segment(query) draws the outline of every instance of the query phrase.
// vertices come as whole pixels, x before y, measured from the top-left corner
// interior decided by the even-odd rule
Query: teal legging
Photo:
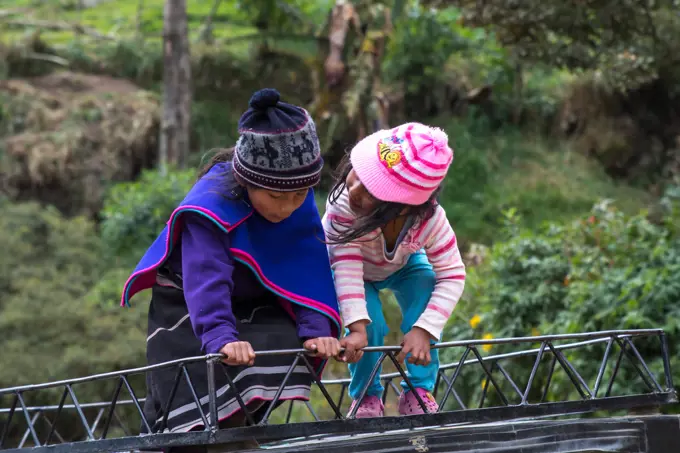
[[[400,328],[403,333],[409,332],[425,309],[429,301],[435,285],[435,274],[425,254],[421,251],[412,255],[406,265],[400,270],[381,282],[365,282],[365,294],[368,312],[372,322],[367,326],[368,346],[384,346],[384,338],[388,332],[388,328],[382,309],[382,305],[379,296],[379,290],[389,289],[394,293],[402,312],[402,320]],[[367,395],[381,397],[384,390],[379,378],[380,369],[369,385],[368,380],[371,373],[381,354],[377,352],[363,354],[361,361],[349,365],[351,380],[349,387],[349,394],[354,399],[358,399],[363,388],[368,384]],[[431,350],[432,361],[429,365],[423,366],[407,363],[407,375],[415,388],[421,388],[433,392],[439,365],[438,350]],[[410,389],[403,380],[401,385],[404,390]]]

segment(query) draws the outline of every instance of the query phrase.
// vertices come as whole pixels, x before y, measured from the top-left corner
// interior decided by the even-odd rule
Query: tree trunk
[[[192,103],[191,72],[186,8],[186,0],[166,0],[164,14],[163,45],[164,55],[163,94],[163,116],[160,137],[159,164],[162,172],[166,170],[167,164],[182,168],[186,165],[189,149],[191,101]]]
[[[356,13],[353,5],[345,0],[336,0],[335,4],[331,12],[330,23],[328,34],[329,42],[330,46],[328,55],[325,62],[325,71],[327,84],[331,88],[340,83],[345,73],[345,65],[343,61],[343,54],[348,31],[351,22],[356,20]]]

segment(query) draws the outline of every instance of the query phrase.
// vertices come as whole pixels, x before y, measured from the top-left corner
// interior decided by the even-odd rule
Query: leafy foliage
[[[332,6],[333,1],[327,0],[318,1],[302,0],[291,0],[287,1],[275,0],[248,0],[237,2],[237,7],[241,14],[259,28],[271,31],[286,32],[295,32],[314,30],[318,28],[319,24],[318,18],[325,16]]]
[[[589,69],[601,71],[613,86],[624,89],[636,87],[656,78],[666,76],[670,73],[677,75],[680,68],[678,60],[670,56],[677,54],[677,34],[680,27],[680,20],[674,12],[678,5],[676,0],[654,1],[626,1],[588,0],[575,2],[526,0],[519,1],[487,0],[481,2],[474,0],[435,0],[426,3],[437,5],[454,5],[463,9],[465,25],[494,29],[500,42],[512,50],[519,59],[530,62],[544,62],[556,67],[572,69]]]
[[[174,209],[185,196],[195,180],[196,174],[194,170],[178,171],[170,171],[164,175],[157,171],[145,171],[137,181],[115,185],[111,190],[105,202],[102,214],[101,235],[109,255],[113,257],[125,257],[133,260],[141,258],[141,253],[153,242]]]
[[[450,8],[440,11],[427,9],[414,5],[395,25],[395,31],[389,42],[388,52],[385,56],[384,70],[387,81],[404,80],[407,93],[411,94],[420,95],[446,80],[447,74],[442,69],[451,55],[456,51],[469,48],[469,41],[460,34],[456,23],[459,15],[456,10]],[[480,29],[479,34],[484,34]]]
[[[63,279],[69,286],[79,288],[86,286],[95,276],[99,268],[96,256],[101,249],[91,224],[81,217],[66,222],[53,207],[44,208],[35,203],[15,205],[5,201],[0,201],[0,207],[4,215],[0,218],[2,231],[8,234],[0,235],[0,247],[3,251],[3,258],[0,262],[0,302],[0,307],[4,307],[7,298],[28,288],[38,282],[55,279],[62,273],[72,273],[69,279]],[[69,293],[72,297],[76,292]]]
[[[416,2],[411,4],[395,24],[383,65],[385,80],[390,83],[403,83],[406,96],[405,103],[413,115],[422,111],[426,114],[450,110],[451,104],[462,99],[473,90],[486,86],[493,88],[493,111],[483,112],[502,123],[506,122],[519,105],[527,114],[527,120],[547,124],[556,112],[563,96],[562,89],[571,76],[568,72],[544,64],[536,65],[523,75],[522,95],[518,97],[516,90],[518,72],[510,51],[500,43],[493,29],[469,26],[464,23],[464,10],[453,7],[433,9]],[[417,109],[424,104],[426,109]]]
[[[674,236],[680,236],[680,222],[676,221],[680,218],[680,179],[677,179],[674,183],[668,185],[660,201],[660,206],[662,210],[663,220],[665,225]]]
[[[3,215],[0,219],[0,245],[3,251],[0,261],[0,331],[4,332],[0,339],[3,365],[0,369],[0,387],[37,383],[137,366],[144,362],[144,310],[126,310],[82,303],[81,297],[98,279],[106,264],[101,259],[102,246],[92,224],[84,218],[65,219],[56,209],[32,203],[16,204],[0,202]],[[82,402],[109,397],[110,388],[94,387],[77,392]],[[35,394],[27,394],[30,403],[54,403],[54,399],[35,401]]]
[[[464,302],[460,304],[474,323],[451,323],[449,334],[460,339],[487,333],[495,337],[531,336],[541,333],[559,334],[616,329],[663,328],[670,337],[670,345],[676,344],[680,330],[678,301],[680,297],[680,237],[675,226],[679,219],[676,214],[657,224],[651,222],[644,213],[628,217],[605,200],[595,206],[589,215],[570,223],[548,225],[538,233],[519,232],[517,213],[510,212],[506,217],[510,238],[493,246],[484,265],[471,269]],[[573,360],[576,369],[594,377],[601,355],[597,352],[595,361],[583,355]],[[631,373],[629,382],[621,378],[615,390],[622,390],[624,384],[631,386],[639,384]],[[564,374],[556,387],[562,392],[570,392]],[[680,351],[673,347],[673,363],[680,363]],[[662,367],[658,356],[651,364],[657,373]]]

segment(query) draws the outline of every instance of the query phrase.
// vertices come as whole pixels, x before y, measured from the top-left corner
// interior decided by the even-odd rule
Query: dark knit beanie
[[[321,157],[319,143],[314,122],[305,109],[281,101],[278,91],[274,89],[263,89],[253,95],[249,103],[250,108],[239,119],[239,138],[236,144],[233,162],[233,168],[237,175],[250,184],[267,189],[278,191],[293,191],[311,187],[319,182],[323,161]]]

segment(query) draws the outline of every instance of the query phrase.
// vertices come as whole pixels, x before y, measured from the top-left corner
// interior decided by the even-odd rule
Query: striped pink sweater
[[[370,320],[366,307],[364,281],[382,281],[402,268],[407,262],[411,254],[424,249],[436,275],[436,284],[429,303],[415,325],[427,331],[435,338],[439,338],[446,323],[463,292],[465,279],[465,267],[458,249],[455,235],[442,207],[438,206],[433,217],[426,222],[414,225],[407,233],[391,260],[385,256],[385,242],[380,230],[376,230],[358,241],[340,245],[329,245],[329,251],[341,313],[344,324],[348,325],[360,320]],[[325,231],[332,233],[341,231],[357,217],[350,208],[348,194],[346,190],[334,205],[327,202],[323,223]]]

